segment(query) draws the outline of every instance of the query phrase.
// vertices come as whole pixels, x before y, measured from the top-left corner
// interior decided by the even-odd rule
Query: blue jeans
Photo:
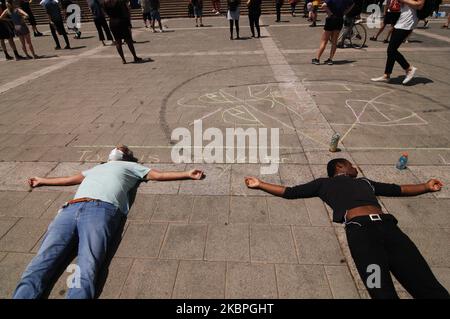
[[[74,246],[78,241],[78,258],[79,280],[74,280],[75,287],[69,287],[66,299],[86,299],[95,297],[97,275],[105,259],[112,238],[120,225],[123,215],[115,205],[100,201],[94,202],[82,202],[69,205],[61,209],[48,228],[41,246],[38,252],[26,269],[13,295],[13,299],[31,299],[40,298],[54,278],[56,271],[62,267]]]

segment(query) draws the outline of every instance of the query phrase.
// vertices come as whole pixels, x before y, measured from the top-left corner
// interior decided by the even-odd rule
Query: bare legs
[[[38,58],[38,57],[35,53],[31,40],[31,38],[30,34],[28,34],[19,37],[22,47],[23,50],[25,54],[28,58]],[[33,56],[31,57],[28,53],[26,45],[27,44]]]
[[[133,39],[131,38],[128,39],[125,39],[125,41],[130,51],[133,56],[134,60],[134,62],[140,62],[143,60],[137,56],[136,53],[133,42]],[[122,46],[122,42],[121,39],[116,39],[116,48],[122,60],[123,64],[125,64],[127,63],[125,58]]]

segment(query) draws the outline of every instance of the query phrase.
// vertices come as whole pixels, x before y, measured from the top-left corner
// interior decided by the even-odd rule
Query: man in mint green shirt
[[[18,299],[33,299],[40,298],[47,289],[56,272],[61,266],[74,244],[78,242],[78,250],[79,284],[69,288],[66,298],[85,299],[94,298],[96,293],[96,282],[98,273],[104,261],[108,249],[111,243],[111,239],[116,233],[123,218],[129,211],[130,194],[141,182],[150,180],[165,181],[188,179],[199,180],[204,176],[203,172],[195,169],[181,172],[164,172],[148,168],[139,164],[128,147],[121,145],[111,151],[108,162],[94,167],[81,173],[69,177],[49,178],[33,177],[28,180],[30,187],[80,185],[73,199],[64,205],[50,225],[38,252],[26,269],[14,293],[13,298]]]

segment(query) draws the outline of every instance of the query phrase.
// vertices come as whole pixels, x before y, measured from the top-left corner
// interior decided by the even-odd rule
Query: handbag
[[[401,8],[401,5],[399,1],[397,0],[391,0],[389,4],[389,8],[388,8],[390,12],[400,12]]]

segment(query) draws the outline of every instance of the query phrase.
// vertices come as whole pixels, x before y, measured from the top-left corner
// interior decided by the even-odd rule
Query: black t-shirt
[[[318,197],[320,198],[333,209],[333,221],[339,223],[344,222],[344,217],[347,211],[353,208],[370,205],[381,207],[377,200],[376,196],[401,196],[401,187],[396,184],[391,184],[375,182],[365,178],[354,178],[347,176],[341,175],[331,178],[319,178],[308,183],[286,188],[283,198],[290,199]]]

